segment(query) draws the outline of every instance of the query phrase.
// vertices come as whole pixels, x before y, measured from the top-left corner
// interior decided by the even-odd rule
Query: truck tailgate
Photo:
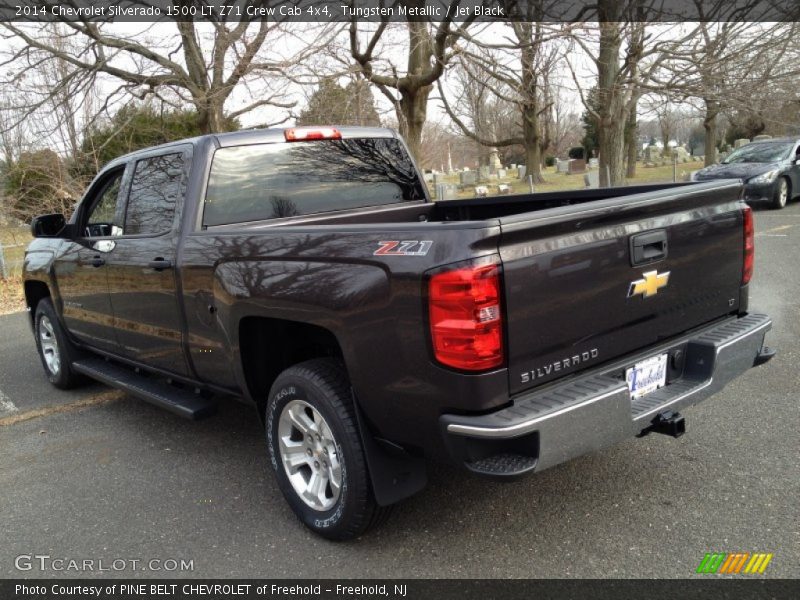
[[[614,359],[739,310],[743,260],[743,217],[739,183],[727,183],[659,191],[501,218],[500,254],[502,258],[507,322],[507,346],[510,388],[512,394]]]

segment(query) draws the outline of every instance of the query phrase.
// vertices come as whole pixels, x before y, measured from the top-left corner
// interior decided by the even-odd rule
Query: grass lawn
[[[544,170],[545,183],[535,185],[535,192],[545,192],[584,189],[585,187],[583,174],[572,174],[556,173],[555,167],[549,167]],[[645,167],[642,163],[638,163],[636,177],[627,180],[627,184],[664,183],[673,181],[673,167],[671,163],[663,166]],[[510,185],[514,194],[529,193],[529,187],[527,181],[519,180],[516,176],[516,171],[509,171],[508,176],[501,180],[491,182],[488,186],[490,195],[496,192],[496,183],[506,183]],[[703,167],[702,161],[677,164],[677,181],[685,181],[691,171],[698,170]],[[459,191],[457,197],[462,198],[474,197],[473,185],[466,189]],[[445,183],[458,185],[459,181],[458,175],[443,178]],[[429,183],[431,194],[435,196],[434,185]]]

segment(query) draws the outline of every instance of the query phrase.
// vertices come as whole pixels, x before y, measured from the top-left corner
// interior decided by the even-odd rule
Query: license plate
[[[665,385],[666,381],[667,361],[668,354],[662,354],[644,360],[633,365],[634,366],[626,370],[626,380],[632,399],[636,399],[648,394]]]

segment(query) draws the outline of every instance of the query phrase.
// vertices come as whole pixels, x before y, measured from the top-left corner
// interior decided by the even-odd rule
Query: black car
[[[800,140],[784,138],[764,140],[751,143],[735,150],[719,164],[707,167],[694,174],[694,181],[704,181],[714,179],[742,179],[745,184],[745,198],[748,203],[769,202],[773,208],[779,209],[785,207],[788,201],[800,195]]]

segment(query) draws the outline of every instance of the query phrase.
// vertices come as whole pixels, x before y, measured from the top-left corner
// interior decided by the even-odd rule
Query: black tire
[[[785,177],[779,177],[776,183],[775,191],[773,197],[772,208],[777,210],[782,209],[787,205],[791,198],[792,191],[790,181]]]
[[[335,361],[327,359],[314,359],[289,367],[278,376],[271,389],[266,410],[266,436],[270,459],[280,489],[293,511],[309,529],[328,539],[339,541],[355,538],[386,519],[391,507],[379,507],[374,498],[365,457],[354,411],[349,379],[343,367]],[[321,423],[332,436],[329,445],[323,449],[326,457],[333,456],[335,446],[335,461],[339,465],[338,496],[334,498],[333,488],[328,485],[323,493],[323,501],[333,503],[328,507],[322,506],[315,508],[294,488],[298,481],[302,487],[303,483],[294,472],[294,485],[290,479],[281,449],[280,432],[286,437],[288,418],[293,408],[303,410],[312,423]],[[290,426],[292,436],[298,436],[300,441],[290,440],[293,444],[302,444],[301,453],[308,452],[310,464],[299,467],[308,469],[309,482],[321,465],[314,459],[323,457],[323,453],[314,451],[300,429]],[[332,471],[328,471],[326,481],[331,482],[333,478]],[[329,462],[332,469],[334,460]]]
[[[61,326],[60,322],[49,298],[43,298],[37,304],[34,319],[34,332],[37,349],[42,365],[49,380],[55,387],[62,389],[69,389],[84,384],[88,381],[86,377],[72,370],[72,364],[80,355],[79,350],[70,342]],[[46,350],[43,346],[49,339],[53,340],[55,351],[58,358],[58,368],[53,367],[52,355],[50,350]]]

